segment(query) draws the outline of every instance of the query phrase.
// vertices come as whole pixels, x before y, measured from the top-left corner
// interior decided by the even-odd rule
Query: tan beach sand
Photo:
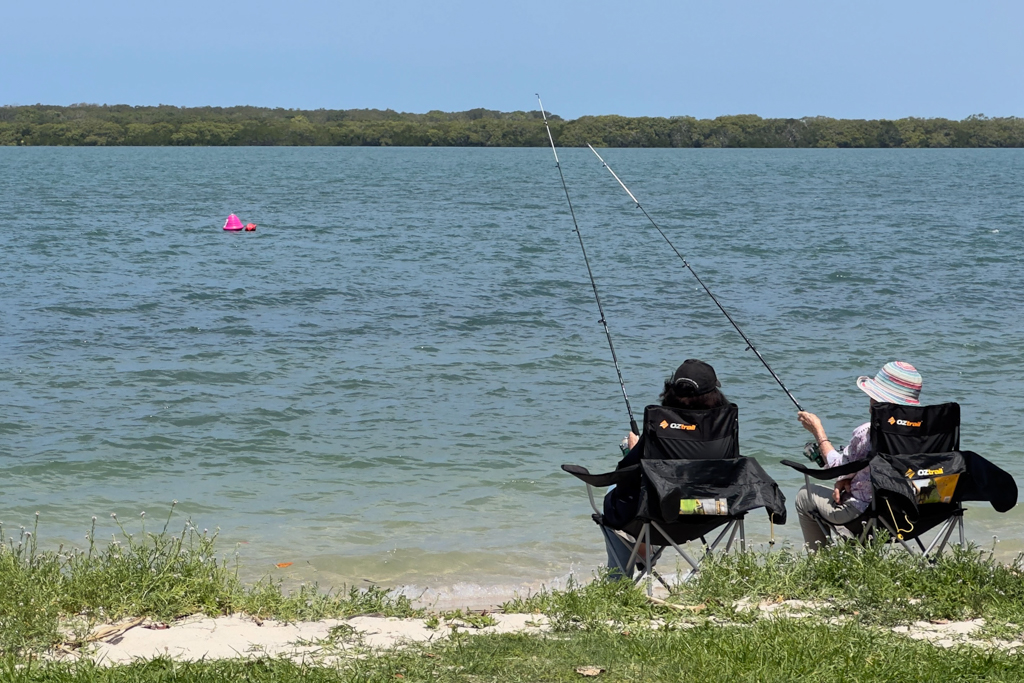
[[[541,615],[513,614],[492,614],[495,625],[479,629],[457,619],[450,623],[443,620],[437,628],[428,628],[424,619],[404,619],[369,616],[308,622],[287,623],[236,615],[213,618],[199,615],[182,619],[165,628],[153,628],[162,625],[145,622],[107,640],[84,646],[77,654],[110,665],[164,656],[179,660],[222,659],[265,656],[290,658],[297,661],[328,661],[370,650],[391,648],[408,643],[425,642],[450,637],[453,625],[460,630],[475,633],[538,633],[547,629],[547,618]]]
[[[331,664],[339,660],[412,643],[427,643],[448,638],[455,629],[469,634],[508,633],[540,634],[549,630],[548,619],[544,615],[489,613],[495,625],[479,628],[457,618],[440,620],[431,629],[426,619],[371,616],[289,623],[238,615],[215,617],[196,615],[179,620],[170,625],[138,619],[97,627],[88,643],[77,651],[61,650],[54,653],[55,658],[84,657],[107,666],[163,656],[182,661],[266,657],[286,657],[298,662]],[[1016,651],[1024,649],[1024,642],[981,638],[978,633],[985,625],[983,618],[960,622],[922,622],[891,628],[892,632],[946,647],[962,644]],[[736,606],[741,611],[756,610],[770,618],[811,618],[824,605],[807,601],[740,601]],[[837,624],[851,617],[826,618],[826,623]],[[703,606],[685,608],[699,613]],[[725,625],[728,621],[715,618],[713,622]]]

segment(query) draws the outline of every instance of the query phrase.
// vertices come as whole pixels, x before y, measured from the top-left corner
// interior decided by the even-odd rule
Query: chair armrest
[[[855,461],[835,467],[822,469],[812,468],[799,463],[788,460],[782,460],[781,464],[785,465],[815,479],[824,480],[835,479],[842,476],[860,471],[869,465],[871,459],[864,459]]]
[[[635,465],[611,472],[602,474],[590,474],[588,470],[582,466],[569,464],[562,464],[561,469],[591,486],[600,487],[607,487],[628,480],[638,478],[640,466]]]

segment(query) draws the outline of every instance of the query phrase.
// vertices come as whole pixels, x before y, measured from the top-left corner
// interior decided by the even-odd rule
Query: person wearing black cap
[[[689,359],[684,361],[664,383],[664,387],[659,399],[661,406],[692,410],[706,410],[726,405],[728,400],[720,389],[721,385],[712,366],[700,360]],[[614,528],[621,528],[635,517],[639,504],[640,484],[616,486],[607,493],[604,500],[604,513],[605,525],[601,526],[608,553],[608,566],[613,569],[625,565],[629,558],[628,554],[620,557],[624,547],[622,543],[609,537]],[[629,451],[616,466],[616,470],[638,464],[644,451],[644,437],[629,433],[628,438]]]

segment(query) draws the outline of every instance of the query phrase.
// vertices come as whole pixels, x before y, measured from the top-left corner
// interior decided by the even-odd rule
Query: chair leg
[[[709,546],[702,536],[701,540],[704,544],[705,551],[704,553],[705,557],[710,554],[710,552],[717,548],[722,540],[733,528],[733,522],[728,523]]]
[[[943,533],[947,531],[956,520],[948,519],[941,527],[923,554],[927,556],[932,552],[939,543],[940,539],[943,537]],[[938,550],[938,552],[941,552],[941,544]]]
[[[954,518],[950,518],[936,536],[928,550],[929,552],[924,552],[927,557],[932,548],[938,541],[938,545],[934,552],[934,556],[939,556],[950,538],[955,527],[958,526],[958,520]]]
[[[628,561],[627,562],[627,568],[631,569],[631,568],[635,567],[635,563],[638,558],[639,547],[643,541],[645,532],[649,526],[645,523],[640,532],[634,545]]]
[[[650,538],[650,529],[651,523],[648,522],[643,525],[637,541],[631,554],[630,565],[635,567],[635,561],[640,560],[639,553],[640,546],[644,544],[644,566],[633,580],[637,585],[646,579],[648,596],[653,594],[653,584],[652,580],[653,562]]]
[[[731,531],[726,545],[725,552],[726,553],[730,552],[731,548],[736,536],[737,532],[737,523],[734,521],[729,524]]]
[[[632,566],[638,555],[640,542],[645,544],[645,568],[634,581],[638,582],[646,577],[648,594],[653,594],[653,582],[655,578],[669,589],[669,587],[663,578],[654,570],[653,565],[663,552],[664,546],[652,555],[651,534],[651,526],[662,535],[679,555],[690,565],[691,569],[681,580],[685,581],[700,570],[700,562],[692,556],[672,539],[658,523],[652,520],[644,524],[641,530],[639,539],[631,554],[628,565]],[[732,520],[725,526],[711,545],[705,544],[704,558],[708,556],[721,542],[729,534],[726,549],[728,553],[738,534],[741,550],[745,552],[746,548],[745,526],[743,518]]]
[[[921,556],[934,562],[934,560],[950,542],[954,530],[958,531],[961,548],[965,542],[963,531],[963,518],[962,514],[955,514],[943,522],[932,541],[926,547],[920,535],[912,539],[917,546]],[[883,517],[875,517],[866,521],[858,539],[860,543],[865,543],[874,536],[880,525],[890,534],[890,542],[898,542],[910,555],[918,555],[913,546],[905,540],[900,538],[896,528]]]
[[[683,559],[687,561],[692,567],[691,574],[699,569],[699,562],[693,559],[693,557],[682,548],[674,542],[671,538],[656,522],[652,522],[652,524],[671,545]]]
[[[914,555],[915,554],[911,546],[906,543],[906,541],[899,537],[898,532],[884,519],[880,519],[881,522],[885,528],[889,531],[891,538],[897,540],[909,554]]]
[[[651,561],[651,550],[650,527],[649,523],[646,527],[647,531],[646,535],[645,554],[645,569],[647,573],[647,592],[648,596],[653,596],[653,569]]]
[[[648,585],[648,592],[652,593],[652,575],[667,587],[666,582],[654,571],[653,567],[664,552],[664,547],[659,547],[655,552],[651,543],[650,522],[644,524],[632,548],[626,567],[621,567],[617,557],[615,562],[623,572],[624,576],[631,577],[634,583],[638,584],[646,578]],[[641,544],[645,547],[643,560],[644,564],[637,575],[633,577],[637,562],[641,560],[639,550]],[[630,548],[622,539],[615,536],[625,547]]]
[[[652,574],[667,590],[671,591],[671,587],[661,575],[656,571],[652,569]]]

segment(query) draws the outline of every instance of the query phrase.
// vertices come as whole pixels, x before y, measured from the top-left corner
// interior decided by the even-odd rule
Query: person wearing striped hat
[[[810,513],[815,512],[830,523],[838,525],[849,524],[862,515],[870,506],[873,494],[868,469],[864,468],[856,473],[839,478],[832,489],[817,485],[801,488],[796,497],[796,507],[802,532],[810,552],[827,541],[826,536]],[[869,396],[870,404],[885,402],[903,405],[920,405],[919,396],[922,385],[921,375],[912,364],[902,361],[894,361],[885,364],[875,377],[860,376],[856,385]],[[814,436],[828,468],[867,458],[870,451],[870,422],[864,423],[855,429],[848,445],[837,450],[827,436],[820,419],[813,413],[802,411],[798,413],[798,422]]]

